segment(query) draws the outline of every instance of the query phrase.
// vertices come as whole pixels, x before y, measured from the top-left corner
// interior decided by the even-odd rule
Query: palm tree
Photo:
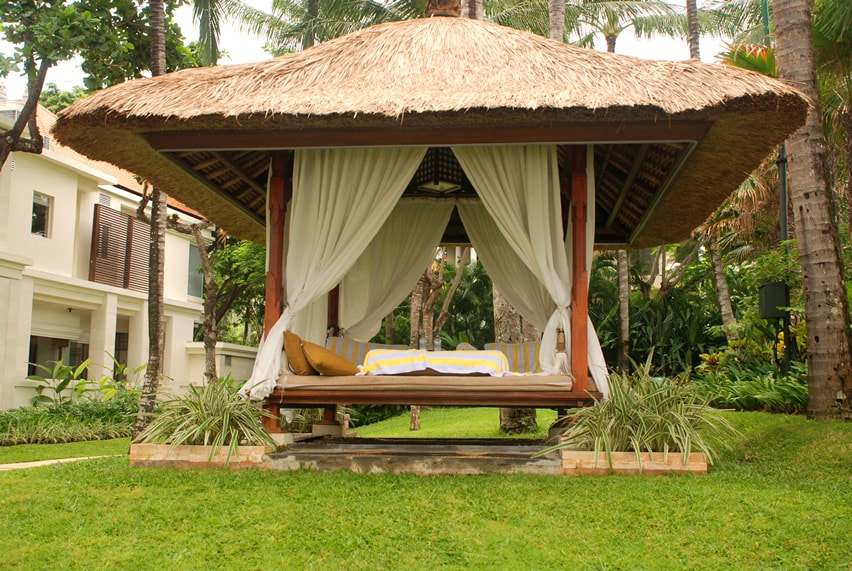
[[[774,0],[777,60],[779,76],[804,92],[814,103],[803,126],[787,140],[791,197],[799,247],[799,256],[803,272],[803,288],[807,326],[807,339],[809,399],[807,413],[810,418],[831,418],[850,411],[850,393],[852,382],[852,359],[849,336],[850,327],[849,308],[838,233],[832,210],[830,192],[825,177],[825,142],[820,111],[820,99],[817,87],[810,3],[806,0]]]
[[[167,196],[154,186],[151,197],[151,213],[150,230],[151,242],[149,254],[148,309],[149,357],[134,429],[134,437],[147,427],[155,406],[163,360],[165,336],[164,302],[165,240],[165,233],[167,221]],[[166,71],[165,27],[164,0],[151,0],[149,6],[150,13],[151,71],[153,76],[164,75]]]
[[[394,0],[387,2],[376,0],[362,0],[355,2],[351,0],[274,0],[269,13],[244,7],[239,9],[239,14],[243,21],[243,30],[267,38],[269,49],[276,53],[301,50],[320,42],[326,41],[378,23],[422,17],[424,10],[424,0]]]

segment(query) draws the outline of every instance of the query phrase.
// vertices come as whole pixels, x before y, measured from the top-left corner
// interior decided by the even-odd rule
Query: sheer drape
[[[412,291],[423,272],[433,258],[453,209],[452,202],[426,199],[404,199],[398,203],[378,233],[341,282],[340,297],[340,324],[345,333],[346,337],[361,341],[367,341],[375,335],[381,324],[381,320],[391,311]]]
[[[540,356],[542,367],[548,374],[564,373],[565,361],[556,362],[556,328],[563,328],[570,352],[570,300],[572,283],[570,241],[571,229],[563,236],[556,147],[541,145],[493,147],[458,147],[453,150],[481,198],[482,206],[461,203],[459,210],[469,235],[489,274],[517,310],[543,331],[542,346]],[[589,364],[595,382],[600,391],[607,395],[606,367],[600,345],[593,327],[589,320]],[[594,209],[593,178],[589,177],[587,223],[587,272],[590,268],[594,234]],[[590,153],[587,171],[592,161]]]
[[[260,346],[251,377],[242,390],[257,399],[267,396],[273,389],[280,373],[284,331],[289,329],[294,315],[326,293],[340,281],[379,230],[395,206],[426,153],[426,148],[357,148],[353,149],[302,149],[295,151],[293,181],[293,198],[290,205],[289,223],[285,230],[289,238],[284,266],[285,276],[285,309]]]
[[[565,360],[558,362],[555,349],[557,328],[570,332],[570,302],[572,276],[563,237],[556,147],[551,145],[453,147],[453,151],[476,190],[484,206],[505,238],[519,258],[547,291],[556,306],[543,329],[540,358],[543,370],[550,375],[567,373]]]

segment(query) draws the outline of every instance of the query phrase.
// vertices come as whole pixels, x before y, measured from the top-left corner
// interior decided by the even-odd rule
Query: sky
[[[685,40],[679,41],[663,38],[648,40],[637,40],[630,29],[619,36],[616,45],[616,53],[649,59],[670,60],[681,60],[688,59],[689,53]],[[230,55],[219,62],[223,64],[246,63],[261,61],[271,58],[262,50],[263,40],[240,32],[235,26],[225,23],[221,30],[220,47]],[[48,72],[46,83],[55,83],[61,90],[70,90],[76,85],[82,85],[83,73],[80,67],[80,59],[60,63]],[[188,42],[197,40],[198,34],[197,28],[193,22],[191,6],[185,6],[178,10],[176,19]],[[5,83],[8,99],[12,100],[23,99],[26,91],[26,80],[21,76],[15,75],[0,81]],[[725,48],[721,41],[703,37],[700,44],[701,60],[707,62],[715,62],[717,54]],[[255,7],[268,10],[271,5],[271,0],[244,0],[249,4]],[[11,56],[11,45],[0,41],[0,53]],[[685,0],[668,0],[671,5],[685,6]],[[595,49],[606,50],[603,40]]]

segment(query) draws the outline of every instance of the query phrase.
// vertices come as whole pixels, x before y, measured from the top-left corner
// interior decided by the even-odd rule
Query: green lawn
[[[730,416],[745,436],[706,476],[629,477],[615,476],[578,478],[520,475],[418,477],[409,475],[197,470],[130,469],[125,458],[111,458],[0,473],[0,537],[4,537],[0,568],[41,569],[426,569],[430,568],[557,569],[849,569],[852,536],[852,423],[814,423],[798,417],[739,412]],[[424,431],[437,421],[424,414]]]
[[[81,457],[121,454],[128,454],[130,442],[129,438],[110,440],[74,442],[61,444],[32,444],[9,446],[0,446],[0,464],[35,461],[42,460]]]

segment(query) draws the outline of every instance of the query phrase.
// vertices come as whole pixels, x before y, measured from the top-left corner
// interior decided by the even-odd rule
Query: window
[[[32,214],[31,233],[48,238],[50,237],[50,229],[52,204],[53,198],[34,190],[33,197],[33,205]]]
[[[35,365],[37,364],[49,370],[53,370],[55,363],[59,362],[76,368],[88,358],[89,348],[88,344],[79,343],[75,341],[38,336],[31,336],[30,343],[28,375],[47,376],[47,371]]]
[[[194,245],[190,244],[189,249],[188,278],[188,288],[187,292],[189,296],[203,297],[203,276],[201,272],[201,260],[198,248]]]

